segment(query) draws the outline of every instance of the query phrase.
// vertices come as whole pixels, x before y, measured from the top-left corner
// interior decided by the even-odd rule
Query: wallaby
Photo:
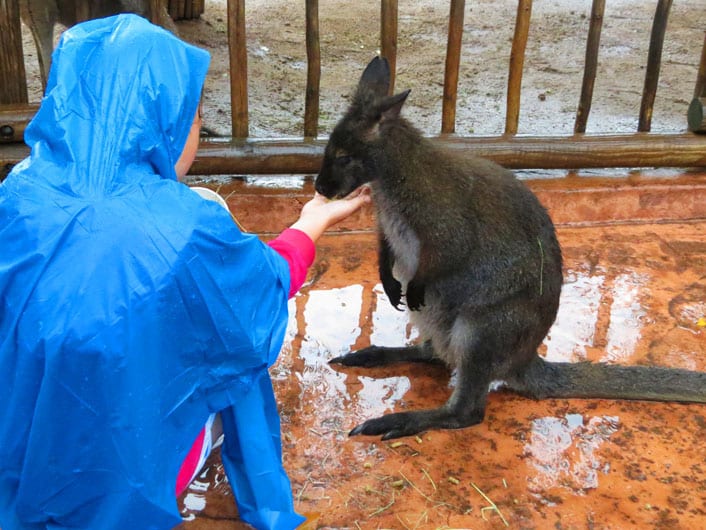
[[[453,153],[435,146],[399,114],[410,91],[388,96],[390,73],[386,59],[377,57],[370,62],[361,77],[350,107],[331,133],[315,188],[327,198],[342,197],[364,183],[370,183],[377,218],[379,243],[379,273],[383,288],[393,306],[398,308],[404,296],[410,316],[424,340],[420,344],[407,347],[368,347],[333,359],[329,362],[350,366],[374,366],[400,361],[442,361],[457,372],[457,383],[447,403],[436,409],[394,413],[366,421],[353,429],[350,434],[382,435],[383,440],[410,435],[429,429],[462,428],[482,422],[490,383],[500,379],[510,389],[531,398],[567,397],[706,402],[706,373],[656,367],[620,366],[597,363],[556,363],[544,361],[537,351],[556,317],[563,279],[561,251],[551,219],[534,194],[508,170],[488,160]]]
[[[125,12],[130,12],[149,18],[151,13],[151,0],[19,0],[21,18],[31,31],[37,50],[37,55],[43,90],[46,88],[50,67],[54,36],[54,27],[57,22],[67,27],[72,26],[84,20],[99,18]],[[166,2],[161,2],[161,6],[156,18],[159,24],[173,33],[177,33],[176,26],[166,10]]]

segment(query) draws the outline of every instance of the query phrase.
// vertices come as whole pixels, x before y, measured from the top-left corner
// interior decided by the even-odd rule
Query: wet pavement
[[[364,211],[321,239],[315,264],[301,293],[290,301],[290,322],[283,351],[272,373],[282,419],[284,463],[291,480],[297,510],[308,516],[307,528],[397,529],[486,528],[560,529],[647,528],[670,529],[706,528],[706,405],[571,399],[529,400],[501,390],[490,394],[484,423],[458,431],[435,431],[384,443],[376,437],[347,437],[348,430],[364,420],[387,412],[436,407],[447,399],[454,381],[443,367],[406,364],[369,369],[329,367],[327,359],[370,344],[404,345],[417,337],[405,314],[391,308],[377,280],[376,243],[370,211]],[[635,176],[629,179],[580,178],[530,183],[556,221],[565,259],[565,283],[558,317],[540,351],[547,359],[659,365],[706,371],[706,173],[694,173],[677,176]],[[293,221],[310,191],[263,188],[241,182],[213,183],[245,228],[268,237]],[[180,500],[185,530],[248,528],[238,521],[232,497],[217,451],[200,477]]]

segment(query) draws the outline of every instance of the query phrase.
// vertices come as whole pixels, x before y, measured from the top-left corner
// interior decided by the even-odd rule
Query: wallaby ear
[[[381,120],[389,120],[398,118],[403,105],[411,90],[408,90],[386,98],[379,104],[379,111],[381,116]]]
[[[384,57],[376,56],[367,66],[362,75],[358,85],[358,93],[365,92],[371,93],[375,96],[380,97],[386,96],[388,92],[390,84],[390,70],[388,61]]]

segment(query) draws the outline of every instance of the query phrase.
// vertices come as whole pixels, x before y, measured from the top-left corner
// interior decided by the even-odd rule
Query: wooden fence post
[[[0,104],[27,103],[28,99],[22,42],[21,27],[18,0],[2,0],[0,4],[0,51],[0,80]]]
[[[397,44],[398,32],[398,0],[381,0],[381,28],[380,32],[381,40],[381,56],[387,59],[390,69],[390,77],[389,94],[393,94],[396,77]]]
[[[658,84],[661,65],[661,58],[668,17],[672,2],[672,0],[659,0],[654,17],[650,41],[644,86],[639,118],[638,127],[638,132],[649,132],[651,129],[651,123],[654,103]]]
[[[519,0],[518,4],[515,29],[511,50],[508,83],[506,113],[505,134],[510,135],[516,134],[518,130],[518,126],[520,106],[521,87],[525,54],[530,22],[532,4],[532,0]]]
[[[700,63],[693,98],[689,106],[687,115],[688,119],[688,126],[690,131],[695,132],[706,132],[706,32],[705,34]]]
[[[584,72],[581,94],[577,111],[574,129],[574,133],[585,133],[587,121],[591,106],[594,86],[597,69],[597,62],[605,5],[605,0],[593,0],[592,9],[586,48]]]
[[[305,101],[304,136],[308,138],[315,138],[318,133],[321,64],[319,26],[318,0],[306,0],[305,10],[306,24],[307,78]]]
[[[441,133],[454,133],[457,101],[457,94],[459,73],[464,21],[465,0],[452,0],[450,4],[449,23],[445,69],[444,87],[442,109],[442,122]]]
[[[232,123],[232,137],[239,139],[247,138],[249,134],[249,117],[247,80],[248,82],[245,10],[245,0],[228,0],[227,5],[228,18],[227,22],[230,64],[231,103]]]

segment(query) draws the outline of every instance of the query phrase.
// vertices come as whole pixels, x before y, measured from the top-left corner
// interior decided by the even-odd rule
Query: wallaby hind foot
[[[351,430],[349,435],[381,435],[384,440],[411,435],[433,429],[460,429],[481,423],[484,419],[488,388],[493,376],[489,371],[473,367],[480,357],[470,352],[456,367],[456,384],[452,393],[445,404],[438,408],[416,411],[393,413],[368,420]],[[431,352],[431,344],[425,347]],[[478,351],[484,351],[479,346]]]
[[[381,435],[382,441],[417,434],[432,429],[459,429],[482,423],[484,416],[483,411],[477,411],[473,413],[460,415],[458,411],[452,410],[446,405],[436,409],[394,413],[368,420],[352,429],[349,434],[350,436],[359,435]]]
[[[381,366],[399,362],[419,362],[435,364],[444,364],[441,360],[436,357],[429,341],[423,343],[404,347],[384,347],[372,345],[368,347],[334,358],[329,361],[330,364],[337,364],[345,366],[370,367]]]

